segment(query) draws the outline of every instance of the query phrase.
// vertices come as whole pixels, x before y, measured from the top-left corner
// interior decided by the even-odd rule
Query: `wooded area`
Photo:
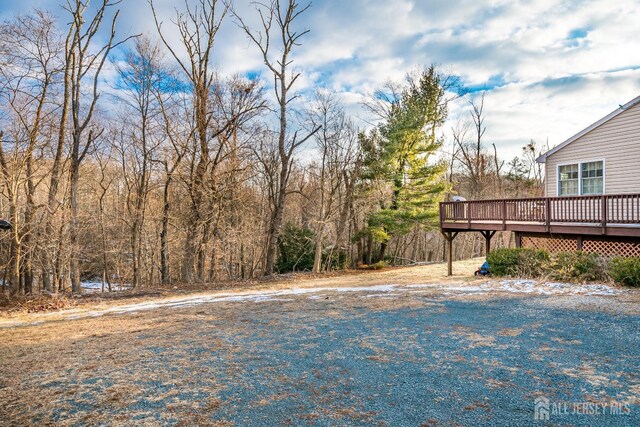
[[[302,92],[297,89],[301,75],[294,66],[297,51],[309,30],[298,26],[300,15],[310,13],[309,5],[286,0],[255,4],[255,10],[236,10],[232,4],[218,0],[188,1],[179,6],[173,20],[162,22],[151,1],[148,10],[155,20],[156,34],[117,35],[118,1],[66,0],[63,17],[56,19],[50,11],[34,10],[0,24],[0,211],[13,227],[0,232],[0,264],[3,290],[13,295],[40,292],[81,291],[82,280],[101,280],[108,291],[115,284],[147,285],[245,279],[281,272],[312,270],[318,272],[380,262],[403,264],[443,260],[443,240],[437,229],[438,202],[456,193],[469,199],[542,195],[542,173],[534,159],[542,150],[532,141],[524,147],[522,156],[506,164],[495,145],[484,143],[484,98],[467,95],[457,79],[432,66],[408,74],[404,81],[392,82],[371,95],[364,108],[374,124],[366,129],[356,127],[340,95],[325,88]],[[263,75],[223,75],[215,70],[213,49],[221,25],[235,26],[264,59]],[[469,96],[469,114],[444,138],[449,102],[462,96]],[[456,241],[456,259],[482,254],[482,238],[470,235]],[[247,24],[249,14],[258,14],[261,25],[254,29]],[[509,234],[497,239],[496,246],[509,245]],[[107,83],[105,72],[116,75]]]

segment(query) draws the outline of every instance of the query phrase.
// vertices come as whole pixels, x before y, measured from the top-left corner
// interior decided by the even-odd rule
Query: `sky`
[[[295,69],[302,73],[297,89],[306,94],[319,86],[339,92],[357,123],[365,126],[370,120],[361,103],[388,80],[401,80],[408,71],[432,64],[438,65],[443,72],[458,75],[469,94],[451,103],[449,119],[442,131],[447,138],[451,128],[469,118],[469,101],[484,93],[486,121],[485,144],[495,144],[501,157],[508,160],[519,154],[522,147],[532,139],[553,147],[640,94],[640,37],[637,32],[640,21],[640,0],[524,1],[504,0],[314,0],[310,9],[299,19],[298,28],[309,32],[293,57]],[[260,56],[230,17],[224,23],[214,50],[214,63],[222,73],[265,73]],[[122,0],[118,30],[121,36],[143,33],[155,36],[156,32],[147,0]],[[27,13],[33,7],[40,7],[62,16],[61,0],[0,0],[0,20],[9,19],[17,13]],[[170,20],[175,14],[174,7],[182,8],[183,0],[154,0],[170,39],[174,34]],[[257,16],[249,0],[235,0],[235,9],[251,24],[256,22]]]

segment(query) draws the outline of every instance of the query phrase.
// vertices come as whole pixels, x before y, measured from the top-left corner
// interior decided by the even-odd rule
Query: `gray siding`
[[[546,196],[557,196],[557,166],[563,164],[588,161],[605,160],[604,194],[617,194],[640,193],[640,104],[637,104],[549,156],[546,160]]]

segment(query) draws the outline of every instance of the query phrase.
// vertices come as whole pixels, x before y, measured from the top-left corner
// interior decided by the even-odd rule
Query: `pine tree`
[[[409,76],[401,89],[388,97],[389,101],[385,110],[385,118],[381,124],[367,135],[361,134],[361,142],[365,158],[365,180],[368,188],[381,184],[387,191],[380,203],[380,209],[370,214],[368,218],[368,231],[374,242],[380,243],[379,261],[384,258],[388,241],[393,237],[406,234],[416,227],[428,227],[435,224],[438,214],[438,204],[447,188],[444,176],[446,165],[433,159],[443,143],[435,134],[447,117],[447,109],[442,78],[433,65],[416,76]]]

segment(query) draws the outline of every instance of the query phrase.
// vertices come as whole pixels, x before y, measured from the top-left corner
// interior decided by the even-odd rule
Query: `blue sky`
[[[311,30],[294,58],[294,64],[303,74],[299,88],[303,91],[320,85],[341,92],[350,112],[364,124],[367,118],[361,102],[388,79],[401,80],[405,73],[421,65],[439,64],[442,70],[459,76],[471,92],[468,96],[451,105],[450,119],[443,131],[446,136],[451,127],[468,118],[468,100],[485,90],[486,144],[496,143],[501,156],[508,159],[519,153],[520,148],[531,139],[556,145],[606,114],[640,94],[640,38],[637,33],[640,16],[640,0],[530,1],[494,0],[316,0],[300,22],[300,28]],[[215,49],[216,64],[222,72],[256,73],[262,70],[261,59],[230,18],[223,27]],[[118,29],[122,35],[140,33],[156,34],[146,0],[124,0]],[[36,6],[61,14],[60,0],[0,0],[0,18],[5,19]],[[174,6],[181,7],[182,1],[155,0],[162,19],[169,25]],[[256,17],[247,0],[236,0],[236,9],[251,22]]]

